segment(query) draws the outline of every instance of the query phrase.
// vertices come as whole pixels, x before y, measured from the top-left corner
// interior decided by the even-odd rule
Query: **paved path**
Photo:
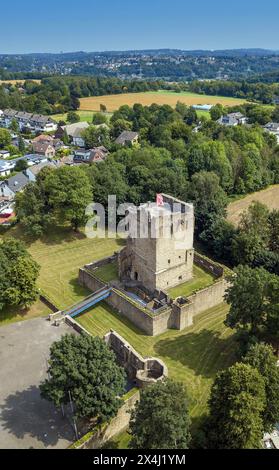
[[[74,438],[72,429],[66,418],[62,418],[61,412],[56,410],[52,404],[41,399],[38,386],[46,374],[46,361],[49,351],[50,345],[64,334],[74,331],[63,323],[58,327],[52,326],[50,322],[43,318],[35,319],[0,327],[0,448],[16,449],[41,448],[66,448]]]

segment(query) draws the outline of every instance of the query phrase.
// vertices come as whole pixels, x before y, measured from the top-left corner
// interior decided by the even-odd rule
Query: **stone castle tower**
[[[194,252],[193,245],[194,223],[194,211],[193,206],[167,195],[163,194],[160,197],[160,203],[148,203],[136,208],[129,210],[130,218],[129,230],[130,234],[128,238],[126,247],[119,254],[119,272],[120,278],[123,282],[132,281],[140,283],[151,292],[155,290],[163,290],[177,285],[190,279],[193,274],[193,266]]]

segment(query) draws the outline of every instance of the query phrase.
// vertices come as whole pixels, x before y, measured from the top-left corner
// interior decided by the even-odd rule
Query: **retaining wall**
[[[76,443],[73,447],[77,449],[100,449],[104,444],[115,436],[123,432],[128,428],[130,420],[130,414],[136,403],[140,399],[139,391],[135,391],[135,393],[126,400],[122,406],[118,411],[117,416],[111,420],[108,424],[104,425],[99,429],[97,428],[95,432],[88,434],[88,439],[79,445]]]

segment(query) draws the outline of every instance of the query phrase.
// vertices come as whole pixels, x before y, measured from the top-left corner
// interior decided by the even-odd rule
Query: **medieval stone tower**
[[[181,201],[165,194],[160,194],[158,202],[145,204],[130,210],[129,235],[126,246],[119,254],[119,271],[120,279],[124,282],[132,281],[140,283],[151,292],[155,290],[163,290],[177,285],[190,279],[193,274],[193,266],[194,252],[193,245],[194,223],[194,214],[193,205]]]

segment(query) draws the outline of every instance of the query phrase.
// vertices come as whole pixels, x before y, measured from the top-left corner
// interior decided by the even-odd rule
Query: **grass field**
[[[51,311],[39,300],[28,309],[21,310],[17,307],[6,309],[0,312],[0,327],[8,324],[32,319],[41,316],[47,316]]]
[[[97,113],[96,112],[90,111],[85,111],[77,110],[79,111],[75,111],[79,114],[80,118],[80,121],[85,121],[91,124],[92,124],[93,115]],[[58,122],[61,120],[67,122],[67,113],[63,113],[65,114],[55,114],[50,117]],[[106,113],[107,118],[110,119],[111,115],[111,113]]]
[[[169,91],[160,91],[156,92],[130,93],[124,94],[106,95],[102,96],[83,98],[80,99],[80,110],[85,111],[99,111],[100,107],[100,104],[104,104],[109,112],[112,112],[116,110],[122,105],[126,104],[132,106],[136,103],[140,103],[143,105],[150,105],[154,103],[161,105],[168,104],[174,107],[178,101],[182,102],[188,105],[201,104],[215,104],[220,103],[226,106],[231,106],[244,103],[246,101],[244,100],[233,98],[216,96],[202,95],[187,92],[177,93]]]
[[[194,265],[193,275],[192,279],[173,288],[169,289],[169,293],[172,298],[176,298],[180,296],[188,296],[196,291],[204,288],[214,283],[214,276],[206,272],[199,267]]]
[[[97,268],[94,272],[95,276],[96,276],[101,280],[104,282],[107,282],[118,279],[118,267],[116,262],[112,263],[110,263],[101,267]]]
[[[16,226],[7,233],[8,236],[14,236],[24,241],[27,245],[29,251],[33,257],[39,264],[41,268],[38,283],[38,285],[51,301],[60,309],[66,308],[82,299],[89,294],[87,290],[81,287],[78,283],[78,269],[85,264],[111,255],[116,251],[120,249],[123,242],[122,240],[108,239],[91,239],[87,238],[81,233],[75,233],[69,229],[60,228],[55,230],[38,240],[34,241],[28,240],[24,235],[20,226]]]
[[[240,219],[242,213],[250,206],[253,201],[257,201],[262,203],[266,205],[270,210],[275,209],[279,210],[279,184],[270,187],[261,191],[256,192],[240,199],[232,202],[228,205],[227,212],[227,217],[229,221],[236,225],[237,225]]]
[[[111,329],[115,330],[122,336],[140,353],[144,356],[153,356],[163,358],[169,370],[169,376],[179,381],[184,382],[187,387],[190,402],[191,416],[200,419],[207,409],[207,401],[211,385],[217,371],[230,365],[234,362],[235,344],[231,330],[225,327],[224,320],[229,306],[222,304],[197,316],[193,326],[183,331],[171,330],[157,337],[146,336],[125,318],[120,316],[103,302],[97,306],[76,319],[79,323],[94,335],[102,337]]]

